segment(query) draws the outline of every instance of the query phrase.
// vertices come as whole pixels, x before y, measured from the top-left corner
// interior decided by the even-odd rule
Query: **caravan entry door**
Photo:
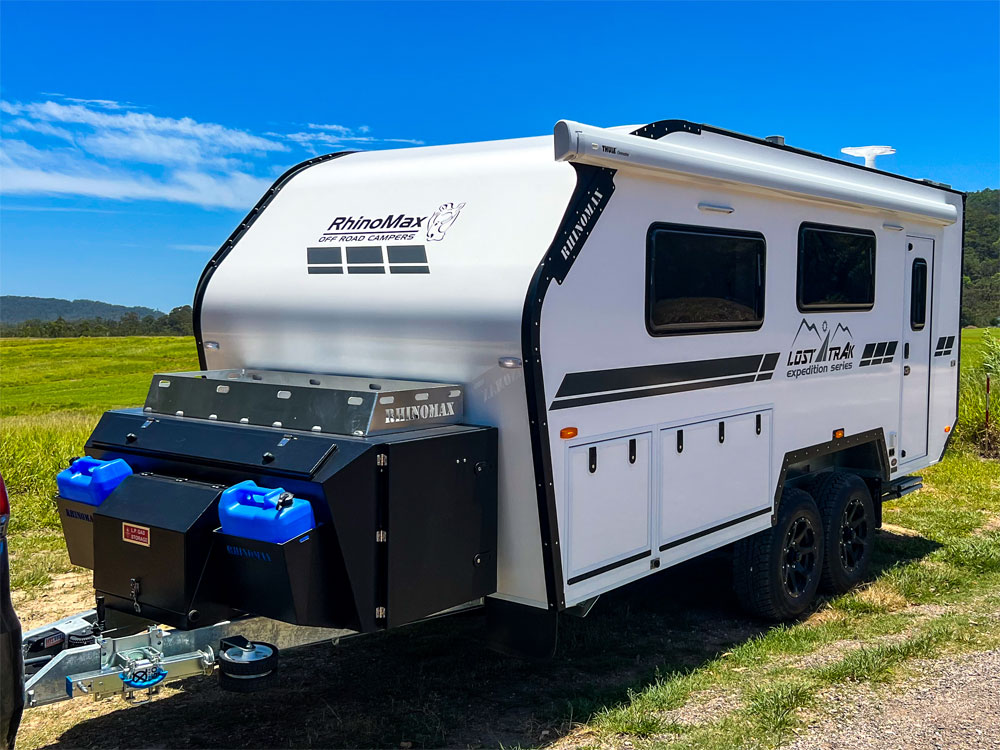
[[[900,465],[926,456],[928,443],[928,423],[931,347],[931,313],[934,243],[933,239],[907,236],[904,275],[904,301],[903,312],[901,412],[900,443]]]

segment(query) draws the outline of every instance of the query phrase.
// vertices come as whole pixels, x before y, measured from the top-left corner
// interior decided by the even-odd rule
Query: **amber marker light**
[[[560,438],[565,440],[575,438],[578,434],[578,429],[575,427],[565,427],[560,430]]]
[[[949,433],[951,430],[951,426],[949,425],[947,426],[945,426],[944,431],[945,433]]]
[[[842,439],[845,435],[845,430],[842,428],[838,428],[833,431],[833,439]]]

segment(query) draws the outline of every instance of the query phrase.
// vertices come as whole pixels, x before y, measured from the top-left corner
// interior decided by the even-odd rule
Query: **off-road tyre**
[[[824,560],[821,579],[821,591],[838,594],[849,591],[869,575],[875,543],[876,519],[873,501],[866,483],[858,476],[850,473],[835,471],[823,474],[810,486],[811,492],[819,508],[825,536]]]
[[[740,605],[751,614],[772,621],[795,619],[808,610],[814,599],[819,586],[822,569],[824,545],[822,520],[815,502],[808,493],[800,489],[785,489],[779,505],[776,524],[772,528],[743,539],[735,544],[733,579],[735,592]]]

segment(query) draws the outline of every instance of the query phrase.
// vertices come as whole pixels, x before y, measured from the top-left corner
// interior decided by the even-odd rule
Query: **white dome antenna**
[[[876,168],[876,157],[896,153],[895,149],[889,146],[881,145],[870,145],[872,146],[846,147],[841,149],[842,153],[857,157],[864,158],[866,167]]]

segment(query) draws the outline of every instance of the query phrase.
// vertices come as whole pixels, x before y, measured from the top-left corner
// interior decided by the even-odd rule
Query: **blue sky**
[[[781,133],[794,145],[835,156],[846,145],[891,144],[899,153],[879,159],[879,167],[972,190],[1000,186],[1000,67],[998,3],[547,3],[98,3],[7,2],[0,4],[0,289],[1,293],[92,299],[165,308],[190,302],[202,266],[279,173],[311,155],[350,148],[390,148],[546,134],[561,117],[603,126],[681,117],[759,136]]]

